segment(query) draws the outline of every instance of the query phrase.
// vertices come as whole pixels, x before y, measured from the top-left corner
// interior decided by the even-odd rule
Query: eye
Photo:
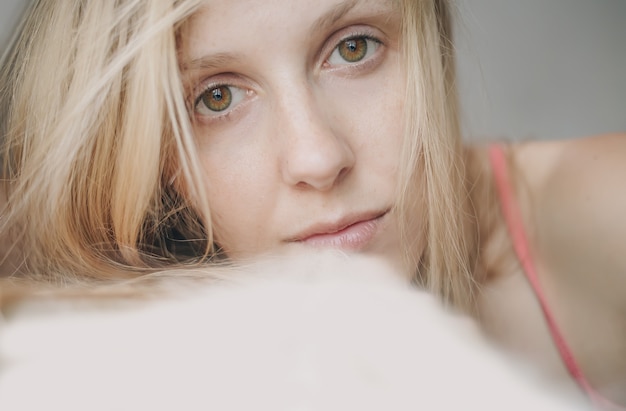
[[[227,85],[211,85],[196,98],[194,109],[198,114],[206,116],[218,116],[226,112],[244,99],[247,92],[238,87]]]
[[[370,57],[376,52],[381,43],[377,40],[367,36],[362,35],[358,36],[354,36],[344,39],[336,46],[328,60],[328,63],[332,65],[344,65],[357,63]]]

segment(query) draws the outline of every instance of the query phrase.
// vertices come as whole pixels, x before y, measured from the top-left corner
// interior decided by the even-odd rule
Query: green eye
[[[227,109],[231,106],[233,99],[232,92],[228,86],[219,86],[207,90],[202,94],[198,100],[197,105],[201,104],[205,107],[210,111],[215,112],[219,112],[223,111]]]
[[[344,59],[346,62],[353,63],[360,61],[367,55],[368,47],[368,43],[366,38],[362,37],[354,38],[347,39],[343,41],[337,46],[337,50],[342,59]]]

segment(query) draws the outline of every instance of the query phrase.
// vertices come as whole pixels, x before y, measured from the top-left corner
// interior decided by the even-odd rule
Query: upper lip
[[[332,234],[343,230],[348,227],[358,223],[376,219],[386,214],[389,210],[387,209],[382,211],[378,210],[351,214],[326,222],[322,222],[316,223],[299,232],[299,233],[289,238],[288,242],[294,242],[306,240],[308,238],[318,235]]]

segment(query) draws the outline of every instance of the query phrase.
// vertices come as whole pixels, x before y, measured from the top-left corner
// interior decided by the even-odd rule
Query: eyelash
[[[334,66],[336,70],[346,69],[355,70],[362,68],[374,58],[380,47],[385,45],[382,40],[368,33],[358,32],[354,32],[347,35],[342,36],[334,45],[330,52],[326,52],[322,55],[327,55],[323,63],[323,68],[329,68]],[[227,119],[239,105],[243,99],[254,94],[252,90],[235,86],[231,83],[227,82],[212,82],[202,87],[201,91],[197,93],[193,101],[193,111],[199,116],[205,118],[210,121]],[[365,41],[366,47],[365,54],[358,60],[354,62],[345,61],[344,63],[332,64],[328,62],[336,54],[340,54],[339,49],[342,45],[346,45],[349,41]],[[233,101],[225,108],[221,110],[213,110],[209,108],[203,103],[203,99],[207,96],[207,93],[214,92],[222,88],[228,89],[230,96],[237,94],[237,101]],[[374,45],[374,49],[370,54],[370,46]],[[201,108],[205,113],[200,112]]]

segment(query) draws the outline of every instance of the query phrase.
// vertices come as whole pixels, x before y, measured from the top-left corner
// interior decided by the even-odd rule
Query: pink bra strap
[[[520,211],[509,179],[505,151],[501,145],[494,144],[489,147],[489,156],[501,205],[502,210],[517,257],[530,284],[535,293],[548,326],[553,340],[568,371],[578,384],[588,395],[594,404],[606,410],[624,410],[623,408],[609,401],[592,388],[575,359],[560,330],[549,307],[538,277],[535,265],[530,252],[529,245]]]

